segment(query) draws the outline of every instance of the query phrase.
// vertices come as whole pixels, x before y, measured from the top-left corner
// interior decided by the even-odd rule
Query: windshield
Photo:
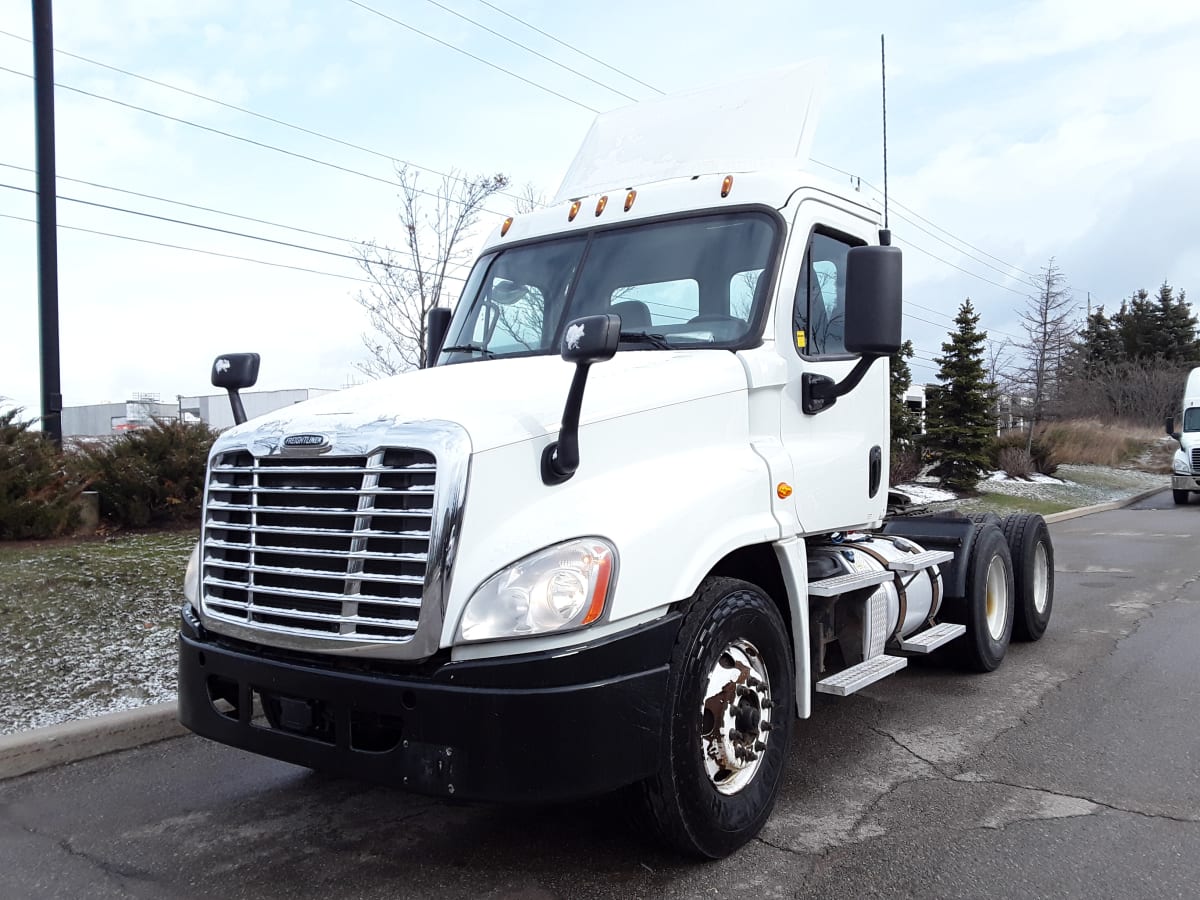
[[[1188,432],[1193,432],[1200,431],[1200,407],[1192,407],[1184,410],[1183,423],[1183,431]]]
[[[778,230],[775,220],[766,213],[742,212],[644,224],[527,244],[485,255],[475,265],[453,317],[439,362],[457,362],[506,356],[558,353],[562,330],[569,321],[585,315],[612,313],[622,316],[622,348],[639,350],[730,347],[740,345],[760,321]]]

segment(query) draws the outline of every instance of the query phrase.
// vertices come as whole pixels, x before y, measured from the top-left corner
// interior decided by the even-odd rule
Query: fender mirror
[[[260,357],[258,353],[234,353],[221,355],[214,360],[211,376],[211,383],[216,387],[226,389],[229,395],[233,416],[236,424],[243,424],[247,418],[238,390],[251,387],[256,383],[259,371]]]
[[[541,459],[542,481],[547,485],[560,484],[572,477],[579,464],[578,428],[583,396],[589,369],[592,364],[607,361],[615,355],[620,340],[621,320],[620,315],[608,314],[578,318],[567,324],[561,346],[561,354],[564,361],[576,363],[576,369],[569,391],[562,419],[562,424],[558,440],[546,446]]]

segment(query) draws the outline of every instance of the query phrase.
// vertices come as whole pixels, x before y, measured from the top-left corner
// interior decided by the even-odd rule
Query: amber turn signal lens
[[[508,217],[504,222],[501,229],[501,237],[505,236],[510,228],[513,222],[513,217]]]
[[[606,195],[600,198],[597,204],[595,214],[597,217],[601,215],[606,207],[608,199]]]
[[[786,483],[782,482],[777,485],[777,496],[781,499],[787,499],[793,492],[792,487]]]
[[[626,197],[624,205],[624,211],[628,212],[636,199],[637,194],[636,190],[630,190]]]
[[[576,200],[571,205],[568,217],[568,221],[573,221],[581,207],[581,201]]]
[[[721,192],[721,197],[724,198],[728,196],[731,191],[733,180],[733,175],[728,175],[723,180]]]

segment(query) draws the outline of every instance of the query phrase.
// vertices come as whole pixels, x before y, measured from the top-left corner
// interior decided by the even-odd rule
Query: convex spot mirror
[[[215,359],[212,369],[211,382],[215,387],[231,390],[253,387],[257,380],[260,362],[260,355],[256,353],[234,353],[221,355]]]
[[[620,315],[608,314],[577,318],[568,324],[564,333],[561,345],[561,355],[564,360],[571,363],[588,365],[609,360],[615,355],[620,340],[621,322]]]
[[[890,355],[899,350],[902,339],[902,254],[899,248],[891,246],[864,246],[850,249],[847,256],[845,314],[845,347],[848,352],[876,357]]]

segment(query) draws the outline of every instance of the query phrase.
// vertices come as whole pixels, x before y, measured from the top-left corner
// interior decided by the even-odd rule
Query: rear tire
[[[1174,505],[1187,505],[1189,502],[1189,491],[1183,490],[1172,490]]]
[[[967,561],[966,593],[961,601],[948,603],[939,617],[945,621],[957,622],[966,626],[966,634],[948,646],[947,650],[956,655],[958,663],[965,668],[980,672],[994,671],[1002,662],[1011,639],[1014,615],[1014,582],[1011,553],[1001,529],[990,522],[975,526]]]
[[[1015,587],[1015,609],[1012,636],[1014,640],[1035,641],[1043,636],[1052,614],[1054,585],[1054,559],[1053,548],[1048,529],[1042,516],[1034,514],[1015,514],[1004,518],[1003,531],[1011,553]]]
[[[768,818],[778,797],[795,710],[794,673],[786,625],[776,605],[755,585],[729,578],[708,578],[701,584],[681,627],[672,656],[667,699],[667,725],[658,773],[643,784],[643,800],[648,821],[660,839],[687,855],[711,859],[726,857],[754,837]]]

